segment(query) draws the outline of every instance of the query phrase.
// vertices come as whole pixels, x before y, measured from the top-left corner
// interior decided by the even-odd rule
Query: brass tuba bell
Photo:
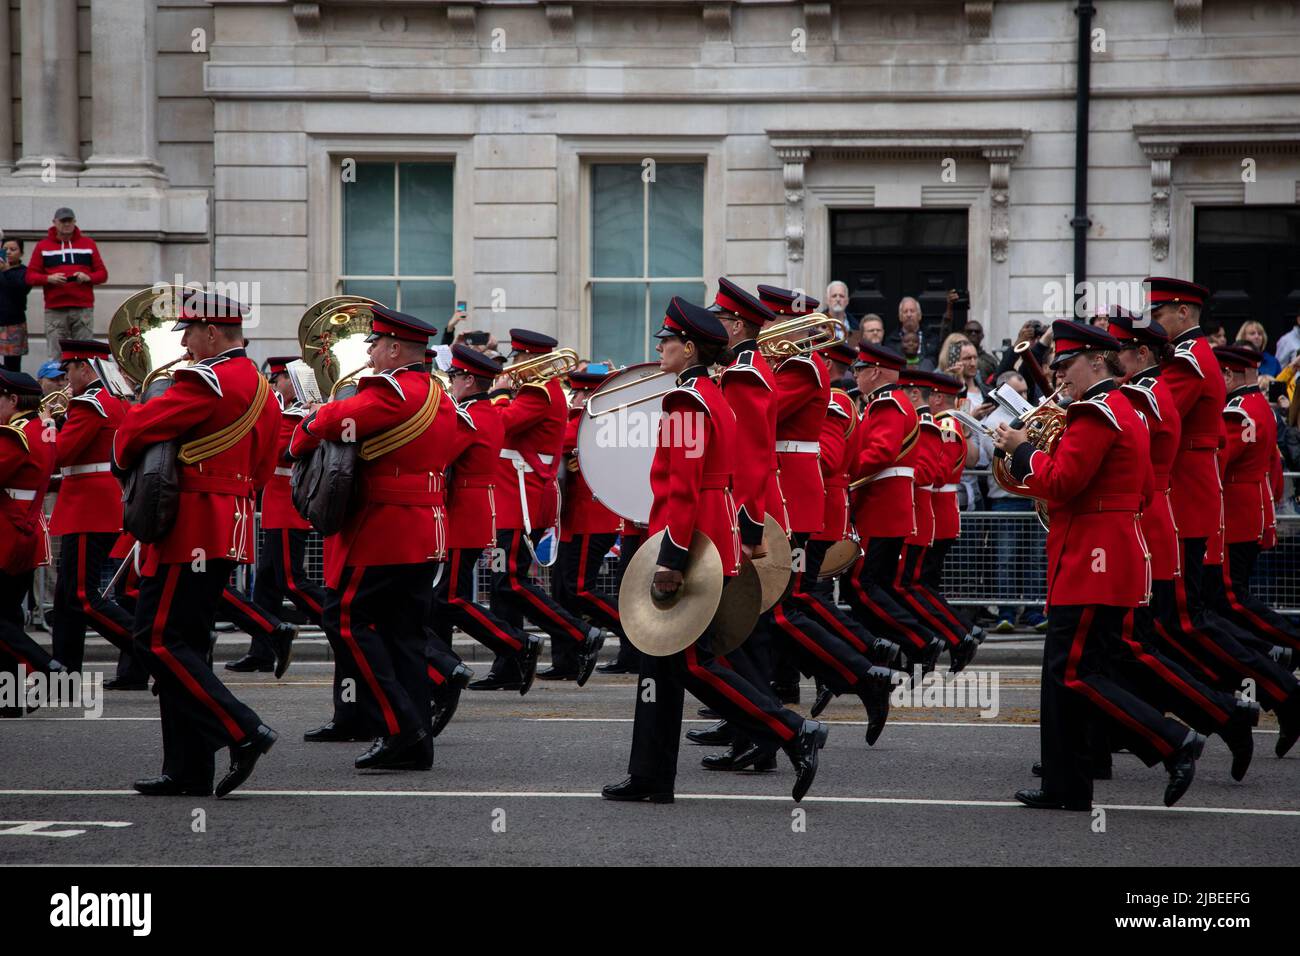
[[[1059,389],[1031,411],[1025,414],[1020,420],[1028,435],[1028,441],[1036,449],[1049,453],[1054,450],[1065,429],[1066,411],[1054,401]],[[1030,490],[1011,475],[1007,458],[1003,456],[993,458],[992,475],[999,485],[1012,494],[1024,497],[1032,497]],[[1049,517],[1044,501],[1035,498],[1035,510],[1040,522],[1046,530],[1049,526]]]
[[[117,309],[110,320],[108,334],[110,350],[117,364],[124,374],[140,386],[142,392],[155,380],[166,375],[171,367],[190,357],[187,350],[181,343],[183,332],[173,330],[179,304],[185,293],[183,288],[159,282],[130,295]]]

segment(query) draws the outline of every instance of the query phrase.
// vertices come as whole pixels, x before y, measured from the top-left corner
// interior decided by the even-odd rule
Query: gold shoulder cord
[[[390,429],[373,436],[362,443],[358,452],[359,457],[363,460],[368,461],[396,450],[419,437],[432,424],[437,412],[442,389],[437,381],[430,377],[428,394],[420,409],[407,421]]]
[[[261,414],[269,394],[269,385],[264,377],[259,376],[257,390],[250,407],[235,421],[214,433],[188,442],[181,446],[178,458],[182,463],[192,464],[212,458],[233,447],[251,432]]]

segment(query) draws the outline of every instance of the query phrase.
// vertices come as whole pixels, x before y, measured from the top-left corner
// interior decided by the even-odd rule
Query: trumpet
[[[758,335],[757,340],[760,351],[768,358],[784,359],[799,355],[808,355],[844,341],[847,336],[847,326],[844,320],[815,312],[772,324]]]
[[[510,378],[516,388],[528,383],[542,384],[557,376],[566,375],[577,367],[580,359],[574,349],[560,348],[546,354],[533,356],[507,365],[501,370],[501,374]]]
[[[43,418],[56,418],[65,416],[72,396],[70,388],[66,386],[62,389],[55,390],[42,397],[39,404],[39,416]]]

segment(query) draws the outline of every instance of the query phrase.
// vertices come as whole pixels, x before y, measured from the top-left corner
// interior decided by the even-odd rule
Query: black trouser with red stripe
[[[1260,550],[1259,543],[1251,541],[1226,545],[1224,565],[1220,566],[1205,565],[1204,587],[1209,607],[1226,619],[1276,645],[1300,649],[1300,631],[1295,623],[1277,612],[1250,590],[1250,582]]]
[[[667,657],[642,656],[637,686],[631,755],[628,768],[630,773],[671,790],[675,781],[685,689],[720,714],[746,736],[757,741],[784,744],[795,738],[803,724],[803,717],[780,705],[765,687],[757,687],[738,673],[724,658],[715,657],[708,649],[708,633],[688,649]]]
[[[922,546],[904,544],[900,554],[891,591],[898,601],[929,629],[943,638],[950,647],[957,645],[965,634],[965,630],[948,617],[918,581],[920,567],[926,548]]]
[[[553,649],[560,644],[562,656],[567,650],[565,644],[580,645],[587,639],[589,627],[560,606],[540,587],[531,581],[528,572],[532,561],[523,530],[497,530],[497,547],[505,554],[505,571],[494,571],[490,604],[495,615],[521,630],[525,617],[551,637]],[[518,668],[514,659],[497,656],[491,673],[519,679]],[[533,530],[532,537],[534,547],[541,539],[545,531]]]
[[[268,638],[281,623],[280,619],[270,610],[251,599],[232,585],[228,584],[221,593],[217,619],[230,621],[239,629],[249,634],[252,638],[250,653],[258,653],[259,648],[266,651],[265,661],[270,664],[275,658]]]
[[[132,635],[134,617],[112,600],[100,595],[100,581],[103,567],[118,536],[115,532],[64,534],[60,540],[59,570],[55,589],[52,628],[52,655],[71,670],[82,670],[86,630],[89,625],[124,654],[134,654]]]
[[[286,596],[314,624],[320,627],[326,591],[308,577],[305,564],[309,532],[302,529],[277,529],[266,529],[262,547],[258,554],[251,606],[257,609],[266,609],[272,615],[281,608]],[[274,662],[274,651],[267,637],[270,632],[259,627],[249,631],[252,640],[247,654],[268,664]],[[269,620],[266,614],[256,612],[261,620]]]
[[[222,591],[236,564],[231,560],[207,560],[205,571],[195,571],[190,563],[160,565],[156,574],[141,580],[132,637],[157,683],[163,736],[163,773],[182,783],[206,788],[212,785],[215,750],[241,742],[258,728],[262,720],[218,679],[207,662],[211,629]]]
[[[51,656],[24,631],[25,615],[23,609],[23,602],[33,582],[34,570],[18,574],[8,574],[0,571],[0,674],[16,675],[20,664],[30,673],[49,671]]]
[[[614,593],[618,593],[629,564],[645,539],[644,535],[638,531],[632,532],[625,532],[621,535],[619,557],[615,572]],[[620,625],[618,633],[620,641],[617,663],[624,668],[631,670],[637,670],[640,653],[623,632]]]
[[[941,625],[941,633],[952,643],[958,642],[971,631],[971,624],[947,601],[938,582],[932,583],[926,572],[926,566],[930,553],[942,543],[944,554],[951,543],[950,539],[946,542],[936,542],[930,546],[916,545],[905,545],[901,567],[903,568],[903,582],[907,588],[933,615]]]
[[[502,619],[491,610],[476,603],[476,571],[483,549],[450,549],[442,575],[435,588],[430,613],[430,624],[448,648],[451,644],[453,627],[458,627],[497,655],[512,658],[522,652],[527,644],[527,633]]]
[[[361,735],[391,736],[420,729],[431,730],[431,677],[428,666],[426,628],[436,566],[431,561],[426,563],[344,568],[337,588],[327,590],[322,624],[335,654],[334,722]]]
[[[606,596],[598,587],[598,577],[605,557],[617,539],[617,533],[591,535],[575,534],[570,541],[559,543],[555,570],[559,573],[552,576],[554,597],[558,604],[578,618],[585,618],[600,627],[611,630],[622,638],[622,628],[618,613],[617,594]],[[576,669],[576,645],[558,646],[552,643],[552,660],[554,665],[563,669]]]
[[[844,597],[873,632],[899,640],[905,652],[912,656],[921,656],[933,639],[932,631],[907,610],[893,588],[904,538],[863,538],[864,557],[846,574],[845,579],[850,585]]]
[[[807,541],[804,545],[804,571],[796,572],[797,578],[790,600],[809,617],[861,653],[868,654],[876,638],[867,628],[842,610],[835,602],[833,579],[818,580],[826,554],[834,541]]]
[[[1112,675],[1112,662],[1126,653],[1123,644],[1124,621],[1132,609],[1099,605],[1068,605],[1049,608],[1041,686],[1041,716],[1040,735],[1043,789],[1052,797],[1073,806],[1089,804],[1093,795],[1088,727],[1091,719],[1102,718],[1109,733],[1151,767],[1174,753],[1186,737],[1188,728],[1166,716]]]
[[[446,641],[431,627],[425,627],[425,650],[428,676],[431,682],[431,694],[436,695],[447,683],[452,673],[464,661],[453,651],[449,637]]]

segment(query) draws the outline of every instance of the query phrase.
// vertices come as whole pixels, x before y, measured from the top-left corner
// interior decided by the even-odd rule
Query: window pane
[[[399,167],[400,249],[399,275],[452,275],[453,196],[451,164],[442,163],[400,163]]]
[[[342,283],[342,292],[346,294],[359,295],[375,300],[386,306],[392,308],[396,307],[397,294],[396,283],[391,281],[370,281],[348,280]]]
[[[616,365],[646,362],[649,356],[645,322],[644,283],[597,283],[592,286],[592,345],[590,357],[593,361],[610,361]]]
[[[703,275],[703,186],[704,168],[702,164],[657,164],[655,182],[649,184],[649,276],[656,277]]]
[[[700,282],[688,282],[686,283],[656,283],[650,285],[649,327],[652,334],[660,328],[668,305],[672,297],[678,296],[698,306],[706,306],[713,303],[704,301],[705,285]]]
[[[392,275],[394,265],[394,166],[390,163],[357,163],[356,181],[342,183],[343,275]]]
[[[592,197],[591,263],[593,276],[626,277],[639,277],[643,275],[643,189],[640,166],[635,164],[596,164],[591,169]]]
[[[397,307],[402,311],[422,319],[434,325],[439,331],[438,341],[454,308],[454,283],[449,281],[428,282],[403,279],[400,283],[400,301]],[[469,331],[473,329],[462,326],[460,331]]]

